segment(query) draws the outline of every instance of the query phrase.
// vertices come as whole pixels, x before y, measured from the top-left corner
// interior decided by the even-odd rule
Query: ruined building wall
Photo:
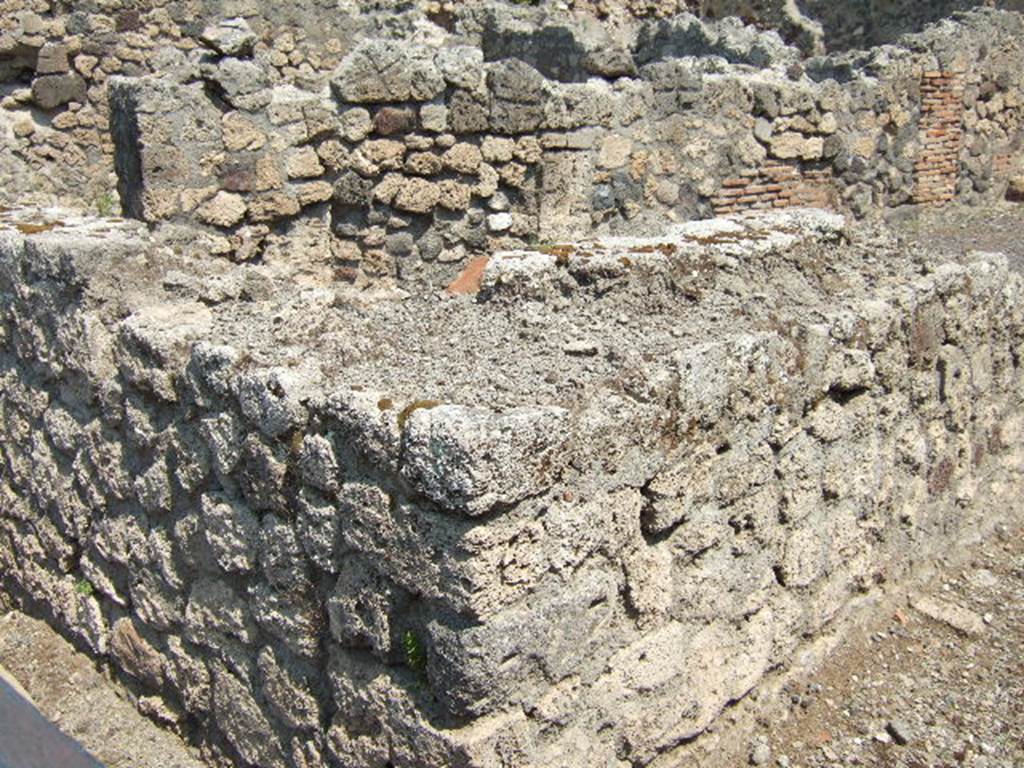
[[[840,631],[849,605],[903,580],[915,564],[1020,513],[1024,436],[1020,361],[1024,351],[1023,283],[1000,256],[976,255],[963,263],[937,264],[899,249],[876,231],[847,231],[838,216],[805,213],[681,226],[660,239],[612,241],[580,250],[509,252],[491,258],[478,300],[413,296],[368,308],[357,296],[304,286],[289,272],[177,254],[136,224],[24,210],[0,215],[0,586],[123,674],[147,712],[239,766],[266,768],[465,768],[658,765],[679,758],[730,703],[741,699],[824,630]]]
[[[832,191],[855,214],[900,202],[909,173],[906,156],[920,147],[906,123],[918,124],[921,105],[911,78],[953,68],[965,75],[964,121],[982,142],[964,141],[959,172],[973,183],[957,185],[959,195],[998,190],[1003,174],[989,174],[990,159],[1001,169],[1019,140],[1019,35],[1012,17],[980,17],[908,43],[915,53],[854,55],[850,66],[840,59],[805,62],[811,79],[799,77],[800,51],[785,48],[772,32],[757,33],[728,22],[704,27],[691,20],[670,18],[682,8],[573,5],[575,17],[544,3],[537,8],[500,3],[332,3],[182,2],[119,5],[16,0],[0,22],[0,89],[0,167],[8,181],[1,193],[6,203],[58,200],[108,212],[118,210],[107,82],[114,76],[138,77],[155,71],[168,79],[201,84],[216,97],[210,107],[229,112],[240,94],[221,94],[222,87],[267,89],[278,102],[306,98],[334,114],[350,106],[420,107],[424,102],[341,102],[324,92],[342,59],[367,39],[400,40],[433,48],[467,44],[483,52],[478,98],[488,98],[485,72],[504,59],[516,57],[541,72],[545,80],[525,80],[519,85],[541,90],[546,114],[535,129],[467,125],[451,132],[428,120],[439,136],[467,134],[478,143],[486,133],[515,139],[588,127],[595,138],[574,137],[573,152],[551,167],[548,182],[585,158],[578,145],[617,131],[637,147],[626,181],[609,182],[612,172],[590,151],[593,202],[573,201],[575,212],[595,218],[595,228],[634,216],[632,201],[684,220],[709,213],[716,183],[747,173],[757,177],[758,154],[766,150],[785,165],[818,163],[810,178],[833,176]],[[231,57],[254,65],[213,66],[219,53],[202,35],[204,28],[238,14],[255,35]],[[783,18],[789,5],[767,3],[748,9],[720,3],[689,9],[711,15],[734,13],[755,20]],[[317,149],[328,139],[340,140],[348,152],[356,148],[334,116],[312,136],[274,138],[276,147],[290,141]],[[480,217],[490,215],[486,195],[473,197],[470,249],[492,234]],[[406,135],[423,126],[419,122],[369,136],[412,141],[409,151],[424,153],[428,137]],[[768,130],[755,119],[767,118],[776,133],[804,133],[811,143],[772,149]],[[237,178],[236,163],[248,161],[231,144],[210,175]],[[267,93],[238,108],[236,118],[267,122]],[[329,144],[320,179],[334,183],[348,167]],[[931,61],[924,51],[945,48],[951,40],[962,49],[958,68]],[[545,162],[527,171],[527,191],[539,181],[542,198]],[[772,102],[781,100],[796,110],[781,122]],[[539,216],[540,199],[525,207],[527,218]],[[631,21],[618,27],[607,19],[617,11]],[[439,253],[436,238],[427,238],[425,253]],[[445,82],[448,97],[467,86]],[[837,93],[826,81],[832,75],[843,85]],[[516,198],[518,188],[502,186],[505,197]],[[830,139],[819,157],[815,138]],[[868,151],[869,136],[880,142],[876,152]],[[435,106],[447,106],[445,93],[436,95]],[[730,121],[717,120],[718,103]],[[306,190],[304,201],[324,193]],[[475,188],[482,179],[460,179]],[[813,124],[824,115],[824,132]],[[408,249],[405,237],[395,248]]]
[[[384,277],[445,283],[468,257],[504,247],[620,232],[657,232],[671,222],[742,211],[814,204],[864,216],[904,204],[992,198],[1001,194],[1020,159],[1024,127],[1023,23],[1019,14],[981,12],[907,40],[903,46],[804,61],[772,33],[760,33],[731,21],[709,26],[688,15],[643,25],[632,47],[614,44],[585,26],[531,26],[514,14],[492,10],[465,27],[478,36],[447,37],[432,45],[376,39],[359,44],[330,75],[330,87],[314,93],[275,83],[263,64],[247,51],[212,51],[179,78],[117,79],[111,87],[115,136],[122,157],[121,192],[127,212],[146,221],[189,223],[206,233],[190,247],[243,260],[307,257],[312,271],[351,280]]]

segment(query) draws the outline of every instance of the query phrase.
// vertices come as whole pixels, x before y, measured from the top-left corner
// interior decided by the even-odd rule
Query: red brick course
[[[832,172],[830,168],[816,169],[803,169],[798,164],[769,161],[758,169],[746,171],[734,178],[725,179],[719,192],[711,201],[716,215],[726,215],[751,210],[762,210],[792,207],[832,207]]]

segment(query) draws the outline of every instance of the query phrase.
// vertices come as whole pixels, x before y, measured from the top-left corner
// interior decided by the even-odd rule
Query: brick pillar
[[[963,138],[962,124],[964,111],[962,73],[929,71],[922,75],[921,92],[920,153],[915,164],[915,180],[913,198],[916,203],[945,203],[955,198],[959,176],[959,164]]]

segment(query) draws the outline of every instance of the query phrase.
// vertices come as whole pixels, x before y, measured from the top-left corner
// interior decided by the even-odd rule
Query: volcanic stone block
[[[381,103],[409,101],[429,101],[444,90],[445,82],[434,61],[433,51],[425,47],[384,40],[371,40],[359,46],[342,61],[331,80],[331,88],[338,101],[344,103]]]
[[[68,73],[62,74],[49,74],[38,77],[32,82],[32,93],[33,101],[44,110],[51,110],[73,101],[84,102],[86,95],[86,84],[82,77],[76,73]]]

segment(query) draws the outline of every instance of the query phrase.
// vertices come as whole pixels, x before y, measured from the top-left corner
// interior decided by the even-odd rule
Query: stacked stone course
[[[589,233],[655,231],[667,222],[707,215],[808,205],[848,209],[860,216],[899,204],[948,202],[954,195],[997,195],[1005,182],[992,172],[992,156],[1021,142],[1022,115],[1017,64],[1019,16],[978,13],[970,26],[930,32],[905,49],[878,66],[849,58],[813,60],[799,79],[779,69],[794,66],[800,55],[760,32],[744,37],[729,25],[707,26],[690,17],[658,22],[640,33],[634,51],[623,48],[597,56],[594,41],[579,39],[580,59],[545,65],[545,49],[525,52],[538,58],[486,61],[480,49],[450,38],[439,48],[372,39],[357,46],[332,74],[330,96],[270,85],[258,60],[217,50],[203,58],[200,83],[170,84],[157,79],[116,80],[112,88],[121,157],[141,149],[141,160],[120,176],[126,208],[150,222],[185,221],[207,228],[197,247],[243,260],[279,258],[299,245],[314,272],[346,279],[448,282],[461,268],[458,263],[497,248],[578,238]],[[942,60],[958,60],[973,46],[993,46],[978,70],[956,76],[930,69]],[[195,138],[192,150],[176,157],[163,151],[182,114],[205,125],[183,132]],[[673,47],[691,38],[736,60],[729,64],[681,55]],[[497,13],[485,34],[512,36],[517,22]],[[750,66],[769,45],[772,67],[755,72]],[[838,66],[855,73],[852,80],[831,75]],[[223,109],[210,101],[210,92],[221,94]]]
[[[44,106],[26,86],[5,100],[13,144],[0,163],[61,164],[51,182],[13,170],[8,202],[21,202],[31,186],[61,186],[110,210],[117,200],[105,163],[113,157],[124,212],[158,225],[181,246],[242,261],[303,258],[311,278],[448,282],[468,260],[498,248],[611,233],[656,232],[672,221],[797,204],[828,205],[861,217],[911,202],[973,201],[1002,196],[1007,182],[995,157],[1019,157],[1022,139],[1021,24],[1017,14],[975,12],[886,50],[807,59],[769,32],[671,14],[635,23],[628,35],[538,9],[471,4],[453,10],[444,27],[434,13],[406,9],[393,23],[421,37],[405,42],[384,36],[374,15],[334,16],[326,29],[283,34],[268,12],[237,20],[184,19],[174,4],[124,17],[81,12],[68,17],[21,14],[4,45],[28,58],[7,60],[32,74],[36,96],[52,93],[47,78],[66,76],[68,94],[85,81],[85,100]],[[963,72],[956,86],[924,75]]]
[[[883,49],[809,58],[816,32],[798,12],[783,13],[804,50],[733,20],[705,23],[670,0],[637,0],[615,24],[497,3],[425,4],[381,0],[369,11],[322,15],[334,0],[298,0],[295,33],[282,33],[282,5],[256,2],[67,7],[39,0],[32,11],[0,19],[0,76],[24,80],[3,100],[0,165],[15,199],[59,165],[51,190],[87,197],[116,180],[125,219],[83,217],[69,209],[0,210],[0,583],[128,677],[146,711],[188,733],[213,757],[260,768],[462,768],[661,765],[687,756],[725,709],[798,657],[809,638],[844,627],[848,611],[934,554],[1017,513],[1022,474],[1023,285],[1000,256],[981,254],[939,265],[821,207],[868,218],[896,205],[1001,198],[1020,164],[1024,130],[1024,22],[1019,15],[980,10]],[[754,4],[768,15],[791,7],[775,1]]]

